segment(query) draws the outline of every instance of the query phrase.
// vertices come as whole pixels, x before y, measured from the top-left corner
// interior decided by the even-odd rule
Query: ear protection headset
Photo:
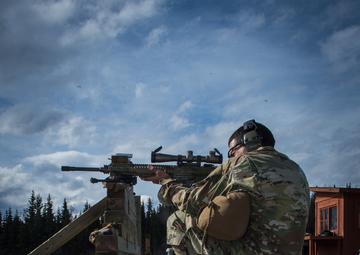
[[[238,141],[236,145],[229,149],[228,154],[229,159],[231,157],[231,153],[234,148],[240,145],[245,146],[248,151],[251,151],[261,146],[263,137],[258,133],[258,128],[254,119],[247,121],[243,123],[242,130],[242,136],[238,137]]]
[[[254,119],[244,122],[243,127],[243,136],[241,139],[242,144],[250,151],[259,147],[259,145],[260,147],[262,142],[262,138],[260,135],[257,130],[258,128]]]

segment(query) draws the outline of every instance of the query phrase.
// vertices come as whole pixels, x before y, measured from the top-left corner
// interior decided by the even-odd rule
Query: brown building
[[[315,195],[315,235],[305,235],[305,247],[309,248],[305,250],[305,254],[314,255],[356,255],[360,254],[360,188],[343,188],[316,187],[309,189],[316,194]]]

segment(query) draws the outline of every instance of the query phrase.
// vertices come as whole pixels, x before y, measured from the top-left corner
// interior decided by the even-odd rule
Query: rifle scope
[[[178,164],[185,163],[195,163],[199,164],[203,162],[206,163],[217,164],[221,164],[223,160],[222,154],[215,148],[213,151],[209,151],[209,155],[205,156],[197,155],[193,155],[193,151],[187,151],[187,155],[173,155],[169,154],[157,153],[162,149],[162,145],[160,147],[153,151],[152,150],[151,157],[151,161],[152,163],[161,162],[177,162]]]

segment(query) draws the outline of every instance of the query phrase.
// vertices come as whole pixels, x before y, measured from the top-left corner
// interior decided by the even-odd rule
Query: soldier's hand
[[[169,179],[171,177],[168,174],[160,170],[157,170],[151,165],[147,168],[154,173],[154,175],[149,177],[146,177],[140,178],[145,181],[150,181],[156,184],[159,184],[161,180],[165,179]]]

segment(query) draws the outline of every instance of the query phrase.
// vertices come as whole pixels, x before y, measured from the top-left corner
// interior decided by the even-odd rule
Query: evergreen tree
[[[95,250],[95,248],[89,241],[89,237],[90,233],[96,229],[100,229],[100,221],[98,220],[85,229],[80,233],[73,239],[63,247],[59,250],[57,254],[64,254],[68,255],[73,254],[94,254]],[[82,211],[84,213],[92,206],[87,202],[86,202]],[[75,214],[74,219],[75,220],[77,216]],[[68,210],[70,214],[71,215],[71,210]],[[61,211],[64,211],[64,206],[63,204],[63,210]],[[66,206],[67,208],[67,204],[66,202]],[[70,220],[72,220],[71,216]]]
[[[43,209],[42,199],[40,195],[36,195],[34,191],[32,191],[31,195],[28,201],[28,207],[24,211],[24,217],[25,225],[21,234],[21,240],[23,240],[24,246],[26,251],[28,252],[32,250],[42,242],[46,239],[44,232],[44,221],[42,217],[42,207]]]
[[[61,226],[61,212],[59,207],[58,206],[57,211],[55,218],[56,231],[60,230]]]
[[[95,251],[95,247],[89,241],[89,239],[90,233],[96,229],[102,228],[99,220],[96,220],[96,221],[79,234],[77,238],[77,244],[81,244],[80,250],[78,250],[78,253],[85,254],[93,254]],[[91,205],[86,201],[82,212],[85,213],[89,208],[90,210]]]
[[[0,254],[5,254],[9,255],[16,254],[27,254],[45,240],[50,237],[53,233],[69,223],[72,219],[72,215],[71,208],[68,207],[68,203],[65,198],[61,208],[56,209],[58,213],[54,214],[53,203],[49,193],[45,203],[42,202],[41,196],[32,191],[27,206],[24,210],[24,222],[16,211],[14,215],[11,208],[5,211],[5,215],[0,213]],[[152,254],[162,254],[165,249],[166,224],[166,220],[169,214],[168,208],[160,205],[154,209],[153,201],[149,199],[146,204],[141,204],[142,236],[143,245],[145,236],[150,239]],[[68,255],[75,254],[94,254],[94,246],[87,241],[90,233],[97,228],[100,228],[100,221],[98,220],[62,248],[54,253],[58,255],[64,254]],[[84,213],[90,208],[90,204],[86,201],[82,212]],[[53,231],[50,230],[52,226]]]
[[[146,212],[147,218],[151,218],[150,217],[153,211],[153,207],[152,200],[149,198],[147,202],[147,208]]]
[[[3,247],[3,232],[4,232],[3,228],[3,224],[2,213],[0,209],[0,247]],[[0,253],[1,255],[1,250]]]
[[[44,232],[44,218],[42,217],[42,213],[43,205],[41,196],[38,194],[35,199],[35,214],[33,230],[33,235],[35,235],[36,244],[40,244],[41,242],[45,240],[46,237]]]
[[[151,235],[153,239],[153,253],[156,254],[163,254],[163,253],[166,249],[166,223],[169,216],[172,210],[171,211],[169,207],[166,207],[160,204],[154,213],[152,221],[152,233]]]
[[[88,202],[87,200],[84,205],[83,213],[87,211],[91,206]]]
[[[145,215],[144,228],[144,232],[143,234],[145,239],[150,239],[150,243],[151,241],[151,217],[153,209],[152,206],[152,202],[150,198],[149,198],[147,202]]]
[[[55,217],[53,210],[53,203],[50,194],[48,194],[47,200],[43,208],[42,219],[43,217],[45,225],[44,228],[44,233],[47,238],[56,232],[56,228]]]
[[[36,206],[35,204],[36,198],[34,190],[32,190],[30,197],[28,200],[28,204],[27,208],[24,209],[24,223],[25,223],[22,234],[21,235],[21,241],[22,239],[24,244],[24,248],[27,252],[31,251],[31,248],[36,247],[33,245],[36,240],[34,235],[32,235],[32,233],[34,229],[35,223]]]
[[[151,215],[151,230],[150,234],[151,236],[151,240],[152,250],[154,254],[157,254],[162,240],[161,233],[162,233],[161,229],[162,227],[159,215],[160,214],[159,210],[159,206],[156,211],[155,209]]]
[[[12,248],[13,246],[14,233],[13,230],[13,219],[12,210],[11,208],[7,208],[9,209],[5,211],[4,228],[3,243],[2,250],[3,254],[12,254],[13,250]]]
[[[22,233],[24,223],[23,225],[23,223],[21,219],[17,210],[16,210],[13,221],[13,233],[14,233],[12,242],[15,252],[15,254],[23,254],[24,252],[24,245],[21,233]]]
[[[64,199],[61,212],[61,225],[62,227],[67,225],[67,224],[71,222],[71,214],[68,208],[66,198],[64,198]]]
[[[166,220],[170,214],[170,210],[166,207],[159,205],[155,210],[151,199],[148,199],[146,207],[146,213],[144,207],[146,206],[142,205],[143,216],[142,221],[142,225],[143,231],[142,229],[143,247],[145,252],[145,239],[150,239],[150,248],[152,254],[162,254],[166,248],[166,241],[165,243],[166,235]]]
[[[33,225],[34,223],[35,215],[36,211],[35,206],[36,208],[35,203],[36,198],[35,195],[35,191],[34,193],[33,189],[30,197],[28,201],[28,206],[24,211],[24,215],[25,223],[28,225]]]

